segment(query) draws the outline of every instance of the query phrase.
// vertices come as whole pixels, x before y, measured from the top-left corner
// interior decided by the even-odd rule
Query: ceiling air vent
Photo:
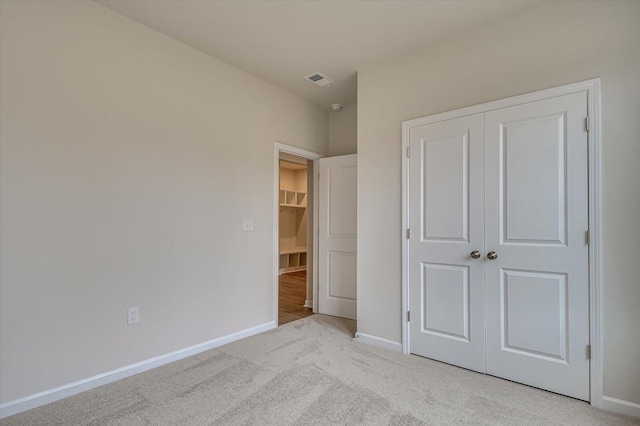
[[[323,74],[318,72],[312,74],[305,77],[305,79],[306,79],[317,85],[321,87],[326,87],[331,85],[335,81]]]

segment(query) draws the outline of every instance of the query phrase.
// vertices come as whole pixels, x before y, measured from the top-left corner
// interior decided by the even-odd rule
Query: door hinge
[[[407,311],[407,322],[410,322],[410,311]]]
[[[587,359],[591,360],[591,345],[587,345],[586,348],[586,353]]]
[[[588,230],[586,231],[585,232],[586,240],[586,244],[589,245],[590,243],[590,231]]]
[[[587,133],[590,129],[590,126],[589,121],[590,123],[589,117],[588,115],[585,119],[585,126]]]
[[[406,234],[406,238],[409,239],[410,239],[410,229],[407,229]]]
[[[409,157],[410,157],[410,147],[407,147],[407,149],[406,156]]]

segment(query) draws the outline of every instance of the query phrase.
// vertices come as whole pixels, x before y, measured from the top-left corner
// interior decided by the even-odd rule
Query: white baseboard
[[[635,403],[606,396],[602,396],[602,410],[609,411],[629,416],[636,417],[640,418],[640,404]]]
[[[303,307],[313,309],[313,301],[307,300],[305,300],[305,305],[304,303]]]
[[[356,332],[355,337],[356,341],[362,342],[392,351],[397,352],[402,352],[402,347],[401,343],[393,341],[379,337],[366,334],[360,332]]]
[[[135,375],[163,365],[183,359],[238,340],[276,328],[274,321],[267,323],[182,349],[152,358],[114,370],[31,395],[7,402],[0,405],[0,419],[16,414],[80,393],[103,385]]]

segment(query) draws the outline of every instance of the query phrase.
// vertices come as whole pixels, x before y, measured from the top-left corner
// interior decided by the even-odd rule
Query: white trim
[[[305,302],[303,306],[304,308],[308,308],[313,309],[313,301],[309,300],[305,300]]]
[[[313,173],[316,173],[318,160],[323,157],[323,155],[285,144],[277,142],[274,145],[274,183],[273,206],[273,310],[273,320],[274,324],[278,325],[278,289],[279,267],[279,164],[280,151],[308,159],[313,161]],[[314,238],[311,244],[313,244],[313,284],[314,312],[316,312],[315,306],[317,281],[316,275],[317,255],[317,238]],[[307,194],[312,190],[314,199],[313,216],[314,237],[317,235],[315,228],[316,228],[318,206],[316,202],[317,184],[314,178],[314,188],[307,188]]]
[[[313,161],[314,188],[313,193],[313,206],[314,210],[313,215],[313,242],[314,246],[313,253],[313,266],[312,270],[313,274],[313,280],[312,309],[315,314],[319,312],[318,296],[319,290],[319,270],[318,266],[319,262],[319,202],[319,170],[320,165],[319,163],[319,159]]]
[[[601,215],[601,125],[600,78],[585,82],[587,93],[587,108],[589,120],[588,147],[589,162],[588,166],[589,204],[589,276],[590,314],[590,342],[591,346],[590,379],[591,384],[590,395],[590,404],[597,408],[604,408],[603,403],[604,392],[603,387],[603,357],[602,318],[602,243],[601,233],[602,228]]]
[[[601,174],[600,155],[601,133],[600,79],[593,79],[558,87],[552,88],[424,117],[403,121],[402,126],[402,224],[401,234],[403,239],[402,250],[402,345],[404,353],[410,353],[409,329],[405,320],[405,313],[409,304],[408,264],[409,260],[409,241],[405,237],[409,211],[408,206],[408,183],[409,164],[406,154],[409,144],[409,133],[411,128],[442,121],[551,98],[582,92],[587,92],[588,112],[590,121],[589,142],[589,169],[588,173],[589,189],[589,220],[590,234],[589,257],[590,330],[590,343],[593,350],[590,365],[590,403],[596,408],[606,408],[618,412],[623,412],[616,409],[621,403],[612,403],[613,399],[603,395],[602,318],[602,272],[601,205],[600,188]],[[634,405],[625,401],[625,407]]]
[[[401,275],[402,279],[401,288],[401,322],[402,342],[401,340],[402,353],[406,354],[410,354],[410,342],[409,323],[407,320],[406,314],[409,310],[408,274],[409,256],[409,240],[407,237],[407,230],[409,226],[409,169],[410,163],[408,154],[410,145],[409,138],[410,124],[406,121],[402,123],[402,180],[401,203],[402,208],[401,229],[401,237],[403,241],[401,245]]]
[[[395,352],[402,352],[402,345],[398,342],[393,341],[379,337],[366,334],[360,332],[356,332],[354,340],[360,342],[361,342]]]
[[[640,404],[635,403],[606,396],[603,396],[602,405],[600,408],[604,410],[614,412],[625,415],[640,418]]]
[[[493,110],[520,105],[546,99],[582,92],[588,92],[589,95],[593,95],[593,91],[600,87],[600,79],[594,79],[566,85],[542,90],[476,105],[445,112],[439,113],[424,117],[403,121],[403,129],[406,123],[407,128],[410,128],[461,117],[488,112]]]
[[[182,349],[152,358],[104,373],[31,395],[10,401],[0,405],[0,419],[10,416],[72,396],[85,391],[159,367],[224,345],[254,335],[276,328],[274,321],[250,328]]]

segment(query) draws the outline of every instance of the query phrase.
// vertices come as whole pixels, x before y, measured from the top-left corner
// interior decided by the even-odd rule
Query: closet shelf
[[[279,198],[280,206],[293,207],[306,208],[307,202],[306,196],[306,192],[293,190],[284,189],[280,189]]]
[[[301,253],[306,253],[308,248],[304,247],[280,247],[280,249],[279,253],[282,254]]]
[[[288,174],[281,182],[284,187],[279,188],[279,201],[280,209],[279,220],[280,225],[279,248],[279,274],[306,270],[307,266],[306,228],[307,224],[306,219],[307,197],[306,187],[307,169],[300,169]],[[288,188],[299,188],[300,190]],[[281,167],[281,177],[283,172]]]
[[[306,270],[307,262],[307,257],[306,248],[302,247],[298,247],[296,248],[281,248],[279,258],[279,274]]]

